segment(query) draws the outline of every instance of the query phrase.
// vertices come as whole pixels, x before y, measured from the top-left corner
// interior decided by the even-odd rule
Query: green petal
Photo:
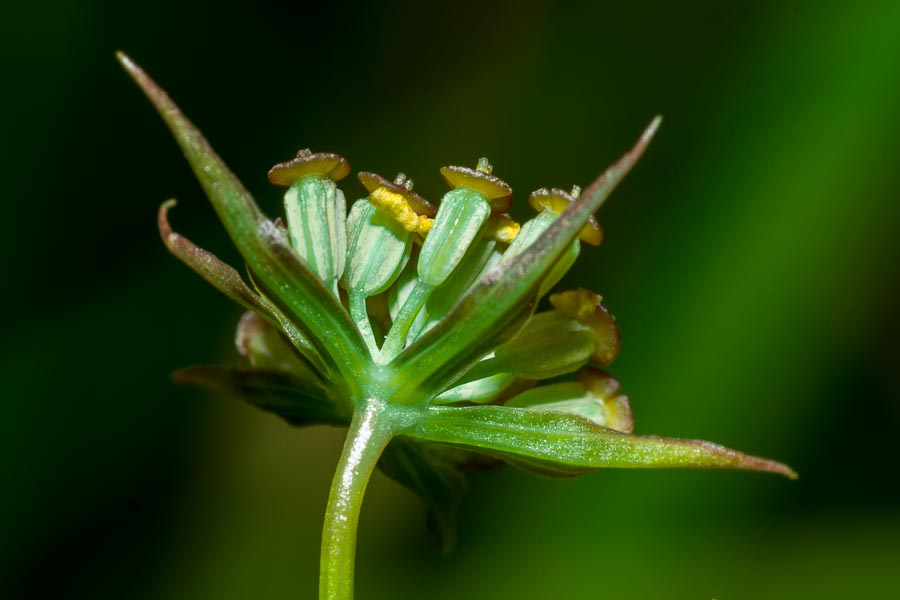
[[[776,462],[751,456],[707,442],[648,436],[635,436],[602,427],[579,415],[562,412],[500,406],[476,406],[472,407],[427,407],[417,422],[401,433],[423,441],[447,444],[485,453],[508,461],[519,466],[546,474],[570,476],[601,468],[707,468],[752,470],[776,473],[795,479],[796,475],[789,467]]]
[[[410,375],[397,392],[397,402],[422,403],[431,399],[425,391],[439,391],[449,388],[470,366],[495,347],[511,338],[525,322],[542,281],[572,244],[591,215],[598,210],[609,195],[640,157],[661,122],[657,116],[644,132],[635,146],[585,190],[577,201],[572,204],[531,244],[507,264],[499,266],[484,276],[439,324],[419,338],[398,357],[395,363],[398,369],[405,368]]]
[[[328,398],[324,389],[314,382],[306,381],[284,372],[251,368],[208,366],[198,366],[181,370],[172,375],[175,383],[193,385],[205,388],[224,395],[237,398],[281,417],[291,424],[296,426],[322,424],[347,425],[350,421],[350,411],[334,403]]]
[[[278,229],[261,212],[250,194],[216,154],[204,137],[156,83],[128,57],[119,52],[118,57],[122,65],[151,101],[172,132],[230,236],[250,268],[258,284],[269,292],[270,297],[291,320],[295,319],[307,330],[315,333],[309,340],[328,363],[329,368],[344,375],[343,379],[353,385],[360,379],[369,359],[369,353],[362,338],[338,300],[309,268],[299,260]]]

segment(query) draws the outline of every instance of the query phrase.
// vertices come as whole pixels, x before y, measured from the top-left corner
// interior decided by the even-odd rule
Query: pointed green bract
[[[172,132],[230,236],[257,279],[271,293],[270,297],[289,318],[295,319],[308,330],[319,333],[309,340],[332,371],[343,373],[351,389],[363,378],[363,367],[369,354],[361,337],[343,307],[312,271],[298,259],[275,226],[263,216],[252,197],[216,154],[203,136],[147,74],[126,56],[119,53],[120,63],[144,91]]]
[[[263,313],[268,312],[260,296],[245,283],[237,271],[211,253],[198,247],[188,239],[172,230],[168,220],[168,213],[177,203],[173,198],[161,204],[158,213],[158,226],[161,237],[169,251],[226,296],[248,309]]]
[[[541,282],[538,291],[538,296],[542,297],[548,293],[568,272],[579,256],[581,251],[581,242],[576,238],[566,249],[557,261],[549,270]]]
[[[500,266],[508,263],[525,250],[540,237],[543,232],[557,219],[558,215],[550,211],[543,211],[524,224],[518,234],[500,260]],[[568,271],[580,255],[580,241],[576,238],[544,277],[538,292],[539,297],[544,296]]]
[[[474,406],[470,407],[428,407],[414,425],[402,432],[418,440],[452,445],[489,454],[541,472],[569,476],[601,468],[709,468],[766,471],[795,478],[797,474],[783,464],[751,456],[706,442],[649,436],[636,436],[601,427],[581,416],[572,413],[497,406]]]

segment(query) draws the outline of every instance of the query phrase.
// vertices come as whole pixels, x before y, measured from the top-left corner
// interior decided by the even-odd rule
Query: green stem
[[[381,360],[386,363],[394,359],[405,347],[409,331],[422,307],[434,289],[432,285],[418,279],[412,291],[406,299],[399,312],[396,319],[392,325],[384,344],[381,349]]]
[[[319,600],[352,600],[353,594],[355,552],[358,520],[365,490],[372,473],[382,452],[393,435],[393,431],[384,416],[387,406],[382,400],[370,399],[355,412],[331,487],[326,513],[322,539],[319,594]]]

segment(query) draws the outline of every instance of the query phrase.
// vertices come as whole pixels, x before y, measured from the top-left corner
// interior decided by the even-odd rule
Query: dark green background
[[[320,529],[327,489],[342,438],[336,429],[292,430],[271,416],[168,383],[168,372],[191,363],[233,360],[230,333],[239,311],[166,253],[155,232],[155,208],[171,195],[182,201],[172,215],[174,227],[233,262],[235,255],[161,121],[112,59],[114,49],[125,49],[169,90],[270,213],[278,211],[279,192],[265,183],[266,169],[304,146],[343,153],[356,169],[409,173],[428,198],[444,192],[436,169],[487,155],[516,191],[522,218],[527,192],[540,186],[585,184],[626,149],[656,112],[666,119],[648,154],[599,215],[608,235],[602,248],[588,250],[565,284],[591,287],[604,295],[624,331],[622,356],[610,367],[632,399],[639,432],[704,438],[790,463],[802,474],[798,481],[746,473],[610,471],[560,483],[509,470],[476,476],[462,509],[459,549],[441,557],[423,529],[424,509],[412,495],[378,475],[363,510],[359,547],[358,598],[885,598],[900,591],[900,495],[896,481],[900,427],[897,298],[900,287],[900,3],[876,2],[510,3],[511,8],[481,3],[252,4],[236,10],[218,2],[13,2],[0,9],[2,83],[3,307],[0,553],[3,598],[314,598]],[[344,188],[359,196],[363,188],[348,178]]]

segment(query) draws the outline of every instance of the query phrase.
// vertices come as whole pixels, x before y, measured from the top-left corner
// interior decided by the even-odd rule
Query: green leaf
[[[347,425],[350,421],[351,415],[347,409],[331,401],[322,386],[280,371],[238,367],[210,366],[195,366],[178,371],[172,375],[174,383],[198,386],[227,396],[236,398],[281,417],[292,425],[299,426],[320,424]]]
[[[255,276],[254,280],[269,292],[270,297],[291,320],[297,320],[304,330],[317,333],[309,339],[331,371],[342,373],[344,380],[352,386],[361,380],[369,360],[369,353],[362,338],[338,300],[309,268],[296,255],[287,243],[282,232],[263,215],[250,194],[217,155],[203,136],[167,95],[145,72],[123,53],[118,53],[121,64],[150,100],[172,132],[228,233]]]
[[[441,391],[448,388],[477,361],[495,346],[511,338],[524,323],[524,308],[532,304],[542,281],[578,236],[582,227],[634,165],[645,149],[660,123],[659,116],[649,125],[633,148],[588,187],[577,201],[573,203],[541,233],[535,241],[505,265],[499,266],[484,276],[440,323],[419,338],[394,360],[396,367],[410,374],[397,392],[397,402],[426,403],[434,396],[423,396],[422,390]]]
[[[449,407],[426,407],[415,423],[401,433],[422,441],[446,444],[492,455],[532,471],[559,476],[570,476],[601,468],[707,468],[752,470],[772,472],[795,478],[796,474],[788,467],[776,462],[747,455],[709,442],[649,436],[636,436],[601,427],[581,416],[573,413],[499,406]]]
[[[420,443],[408,438],[394,438],[385,449],[378,465],[386,475],[422,498],[428,508],[429,514],[428,521],[430,526],[439,537],[443,552],[449,552],[455,545],[457,529],[456,511],[468,488],[466,478],[460,467],[462,453],[455,454],[443,452],[441,448]]]

